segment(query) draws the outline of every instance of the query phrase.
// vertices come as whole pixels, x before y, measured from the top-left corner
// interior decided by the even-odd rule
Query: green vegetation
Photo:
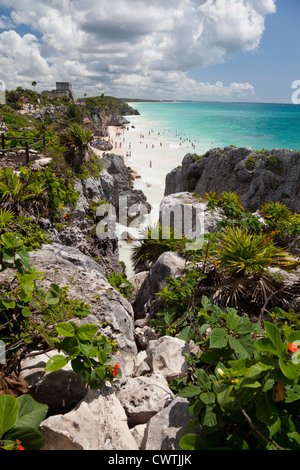
[[[44,439],[38,428],[40,424],[45,418],[48,410],[47,406],[36,402],[30,395],[23,395],[16,398],[8,395],[4,396],[0,396],[0,450],[40,450],[44,443]]]
[[[22,241],[13,233],[7,232],[0,235],[0,261],[1,271],[8,269],[15,269],[15,276],[0,283],[0,339],[5,344],[6,352],[6,363],[0,367],[1,374],[8,375],[19,368],[20,361],[25,358],[33,350],[41,352],[57,349],[64,353],[53,356],[46,365],[46,371],[55,371],[70,363],[75,373],[80,374],[81,380],[87,383],[91,388],[104,386],[106,381],[111,381],[121,374],[118,365],[112,366],[110,354],[116,349],[116,342],[102,335],[99,331],[98,326],[87,324],[77,326],[72,320],[76,318],[85,318],[89,313],[89,306],[78,300],[69,298],[68,293],[68,287],[61,288],[53,283],[47,291],[36,287],[36,281],[43,278],[43,274],[31,267],[29,255]],[[26,450],[40,448],[42,441],[39,432],[32,429],[34,424],[39,425],[40,420],[44,419],[47,407],[31,402],[33,423],[25,421],[21,418],[23,414],[21,407],[19,415],[19,404],[24,404],[31,400],[24,395],[13,402],[12,397],[6,395],[0,398],[0,448],[9,449],[17,449],[20,441]],[[8,417],[7,410],[8,406],[15,410],[15,414]],[[27,420],[31,418],[27,409]]]
[[[113,272],[112,274],[108,276],[108,280],[112,286],[122,294],[125,298],[130,299],[133,293],[134,288],[130,281],[127,278],[126,274]]]
[[[299,288],[296,283],[286,284],[281,276],[274,276],[270,268],[275,267],[288,272],[299,268],[300,262],[295,261],[286,250],[282,240],[292,240],[299,231],[299,214],[291,214],[282,203],[265,204],[260,211],[265,220],[264,224],[256,215],[245,212],[237,194],[223,192],[220,197],[215,193],[206,194],[204,198],[211,209],[219,208],[225,214],[218,231],[212,235],[206,235],[203,247],[199,250],[189,252],[181,245],[181,253],[186,259],[186,268],[179,277],[167,279],[168,285],[156,294],[163,304],[160,311],[147,323],[161,335],[175,336],[194,345],[193,351],[188,355],[189,373],[183,378],[174,380],[170,385],[174,393],[189,400],[190,424],[179,444],[183,450],[297,450],[300,443],[300,384],[300,312],[294,309]],[[146,258],[146,246],[151,247],[149,240],[145,240],[142,248],[136,248],[136,258],[139,251]],[[190,432],[197,423],[202,429],[200,434]]]
[[[183,237],[179,237],[174,230],[174,229],[167,226],[162,226],[161,224],[157,224],[147,228],[141,233],[141,241],[139,246],[133,248],[132,257],[133,264],[136,271],[141,271],[150,267],[159,257],[163,252],[172,251],[182,252],[185,246],[187,240]]]

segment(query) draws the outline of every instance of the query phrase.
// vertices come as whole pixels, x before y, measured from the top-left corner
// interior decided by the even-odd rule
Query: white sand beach
[[[153,209],[151,215],[151,222],[154,223],[158,220],[158,211],[159,205],[164,196],[165,184],[165,177],[169,172],[182,163],[182,160],[187,153],[194,152],[192,145],[188,142],[181,142],[178,137],[178,142],[168,141],[168,133],[163,130],[159,132],[154,132],[149,126],[142,116],[130,116],[126,119],[131,122],[125,128],[117,127],[109,127],[110,141],[113,145],[113,149],[108,152],[123,156],[126,165],[132,169],[136,177],[133,188],[142,190]],[[127,267],[127,273],[128,277],[133,275],[130,257],[133,244],[129,244],[124,240],[119,240],[120,260],[124,261]],[[104,152],[94,148],[93,149],[98,155],[102,155]]]

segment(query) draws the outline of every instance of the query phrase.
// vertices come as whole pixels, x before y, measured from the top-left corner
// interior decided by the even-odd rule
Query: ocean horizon
[[[160,132],[163,137],[174,143],[180,141],[191,141],[195,147],[195,153],[204,153],[211,148],[233,145],[240,147],[251,147],[258,150],[264,148],[270,150],[277,148],[288,148],[294,150],[300,150],[300,106],[292,104],[266,103],[203,101],[162,101],[158,102],[148,101],[146,102],[130,102],[129,104],[140,112],[143,122],[155,132]]]

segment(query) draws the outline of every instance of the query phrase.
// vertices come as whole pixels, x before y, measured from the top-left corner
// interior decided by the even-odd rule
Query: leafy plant
[[[159,257],[163,253],[167,251],[172,251],[181,252],[185,247],[186,243],[186,239],[184,236],[176,238],[177,236],[176,232],[174,228],[157,224],[158,225],[151,226],[142,231],[140,244],[132,249],[132,259],[135,270],[141,270],[149,268]]]
[[[206,339],[201,341],[201,352],[195,357],[189,357],[193,372],[185,386],[181,383],[178,395],[189,399],[190,403],[189,408],[191,416],[198,416],[203,431],[202,435],[188,434],[182,438],[180,445],[185,450],[213,449],[252,450],[297,449],[300,441],[299,426],[299,392],[300,362],[291,361],[290,344],[300,337],[300,331],[289,328],[279,327],[272,323],[265,321],[263,327],[254,324],[244,317],[239,317],[236,311],[231,309],[226,312],[222,312],[209,302],[207,298],[203,298],[203,307],[202,314],[211,330]]]
[[[15,215],[13,211],[2,209],[0,209],[0,231],[2,232],[11,228],[14,223],[15,219]]]
[[[48,409],[47,405],[38,403],[29,395],[23,395],[16,398],[9,395],[2,395],[0,398],[0,450],[40,450],[44,443],[44,439],[38,428],[40,424],[46,417]]]
[[[217,266],[224,270],[234,274],[257,273],[261,273],[265,272],[267,267],[276,266],[280,266],[286,269],[290,267],[295,268],[295,266],[288,254],[276,246],[273,242],[272,237],[267,237],[262,234],[253,235],[247,231],[237,228],[229,228],[220,237],[218,245],[215,250],[215,261]]]
[[[70,362],[75,373],[80,374],[82,382],[87,382],[91,388],[96,388],[104,386],[106,381],[112,382],[115,377],[121,377],[120,369],[110,364],[111,360],[110,354],[115,350],[116,342],[109,339],[98,332],[98,326],[91,324],[84,324],[78,327],[73,321],[58,323],[55,328],[59,337],[64,337],[58,348],[66,353],[66,355],[54,355],[48,362],[45,369],[48,372],[55,371],[60,369]]]
[[[7,362],[3,367],[4,373],[8,373],[11,369],[15,370],[22,359],[33,349],[43,352],[47,350],[59,349],[65,351],[68,357],[63,360],[55,355],[47,366],[47,370],[56,370],[70,360],[74,371],[80,374],[83,380],[88,382],[91,386],[102,386],[106,380],[112,380],[116,375],[116,369],[109,364],[109,355],[117,347],[115,342],[98,333],[98,326],[92,325],[86,325],[76,326],[73,320],[77,318],[84,318],[90,313],[89,306],[80,300],[68,298],[68,287],[61,288],[53,283],[48,290],[38,289],[35,282],[44,275],[31,268],[29,255],[25,249],[22,240],[16,238],[13,233],[6,233],[0,236],[0,259],[2,271],[9,267],[16,269],[15,279],[0,284],[0,339],[5,343]]]
[[[134,289],[132,284],[131,283],[127,278],[126,274],[124,274],[113,272],[112,274],[108,276],[108,280],[110,284],[120,292],[124,297],[128,299],[130,298],[132,294]]]

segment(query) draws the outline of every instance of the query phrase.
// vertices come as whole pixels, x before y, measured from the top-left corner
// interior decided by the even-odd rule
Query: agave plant
[[[72,165],[75,169],[79,169],[85,161],[87,161],[89,157],[89,145],[93,139],[93,135],[91,131],[86,130],[78,124],[74,123],[62,132],[59,137],[60,143],[66,148],[64,155],[67,162]]]
[[[209,262],[205,273],[207,277],[201,283],[202,293],[206,291],[210,293],[211,300],[221,306],[230,306],[238,309],[244,305],[246,310],[262,308],[264,305],[271,304],[284,307],[289,307],[289,302],[293,299],[292,289],[279,280],[274,278],[270,273],[269,268],[278,267],[287,270],[292,270],[298,267],[300,263],[294,262],[286,252],[274,244],[271,236],[267,237],[262,234],[253,234],[239,228],[229,227],[220,237],[210,252]]]

